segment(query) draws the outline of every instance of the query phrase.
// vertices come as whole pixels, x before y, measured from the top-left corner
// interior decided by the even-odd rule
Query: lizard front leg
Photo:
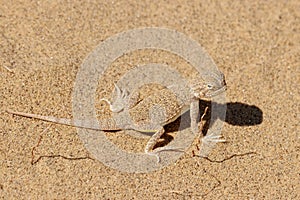
[[[197,99],[193,99],[190,105],[190,112],[191,126],[191,130],[194,134],[198,134],[198,125],[197,121],[198,123],[199,109],[199,100]]]

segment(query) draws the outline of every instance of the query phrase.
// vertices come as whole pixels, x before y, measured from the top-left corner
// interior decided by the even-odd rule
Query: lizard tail
[[[5,110],[9,113],[15,115],[31,118],[37,119],[41,120],[55,123],[60,124],[66,125],[74,127],[90,129],[95,130],[108,130],[106,131],[113,130],[120,130],[119,126],[118,128],[115,121],[113,118],[103,119],[98,123],[95,124],[88,120],[76,120],[64,118],[59,118],[51,116],[46,116],[34,114],[27,113],[9,110]]]

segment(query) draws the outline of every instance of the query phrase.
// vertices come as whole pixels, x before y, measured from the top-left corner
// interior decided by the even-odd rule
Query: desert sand
[[[300,149],[299,142],[300,92],[299,88],[300,78],[300,18],[299,14],[300,2],[296,0],[284,1],[146,1],[139,3],[132,1],[26,1],[1,2],[0,9],[0,169],[0,197],[4,199],[300,199]],[[107,38],[121,32],[132,29],[147,27],[163,27],[181,32],[198,42],[206,51],[225,75],[228,88],[226,92],[227,102],[227,114],[222,133],[227,142],[218,144],[206,159],[192,156],[193,146],[177,161],[159,170],[147,173],[127,173],[108,167],[93,157],[81,141],[75,128],[12,115],[5,112],[7,108],[14,110],[59,117],[72,118],[72,93],[77,73],[86,56],[98,45]],[[188,77],[190,76],[180,58],[167,52],[151,50],[141,50],[121,57],[112,64],[99,85],[97,94],[109,98],[115,81],[133,65],[150,62],[160,62],[175,65]],[[121,148],[131,151],[142,152],[147,139],[136,139],[124,134],[114,134],[107,136]],[[99,117],[110,116],[108,105],[102,102],[97,105]],[[172,123],[169,127],[172,133]]]

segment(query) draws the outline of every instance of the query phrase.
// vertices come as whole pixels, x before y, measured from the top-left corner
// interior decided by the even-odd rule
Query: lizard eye
[[[213,88],[213,85],[209,84],[207,84],[207,87],[209,90]]]

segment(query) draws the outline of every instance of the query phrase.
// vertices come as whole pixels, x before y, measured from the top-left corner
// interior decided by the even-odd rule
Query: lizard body
[[[154,132],[154,134],[149,140],[145,148],[145,153],[155,155],[153,148],[160,138],[164,133],[164,126],[176,120],[181,114],[190,109],[191,125],[192,132],[195,133],[197,129],[197,120],[199,113],[199,99],[214,96],[226,90],[226,85],[224,76],[220,71],[217,75],[211,76],[209,82],[205,82],[201,80],[193,81],[187,94],[183,95],[181,99],[175,94],[169,88],[165,87],[160,90],[153,93],[139,101],[139,93],[137,92],[128,95],[125,90],[121,90],[116,84],[115,89],[117,93],[117,97],[113,103],[105,99],[101,99],[110,104],[110,109],[114,114],[114,118],[103,119],[97,124],[92,124],[84,120],[79,120],[75,121],[71,119],[62,118],[58,118],[50,116],[45,116],[9,110],[6,112],[16,115],[67,125],[82,128],[107,131],[114,130],[126,130],[131,129],[143,132]],[[213,138],[217,141],[223,141],[218,138]]]

